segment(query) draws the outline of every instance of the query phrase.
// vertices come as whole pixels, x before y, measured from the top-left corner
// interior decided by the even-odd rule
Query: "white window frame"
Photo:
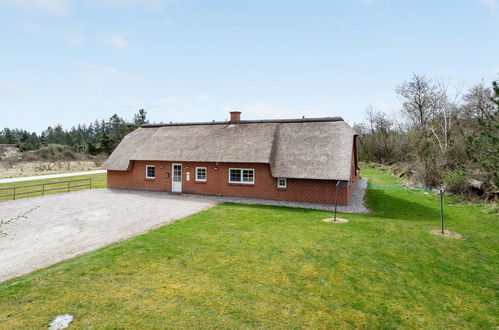
[[[155,179],[155,173],[156,175],[155,169],[155,165],[146,165],[145,168],[145,178],[148,179]],[[150,167],[154,168],[154,176],[152,177],[148,176],[148,168],[152,168]]]
[[[196,167],[195,170],[195,181],[198,182],[206,182],[207,180],[207,167]],[[199,179],[198,176],[198,169],[204,169],[205,171],[205,178],[203,179]]]
[[[285,178],[277,178],[277,187],[283,189],[283,188],[287,188],[287,179]],[[281,185],[280,182],[282,180],[284,180],[284,185]]]
[[[234,184],[247,184],[251,185],[255,183],[256,179],[256,173],[255,169],[251,168],[229,168],[228,175],[228,182]],[[253,181],[251,182],[246,182],[242,181],[243,179],[243,170],[248,170],[253,171]],[[232,170],[239,170],[240,172],[241,181],[232,181],[231,179],[231,175],[230,175]]]

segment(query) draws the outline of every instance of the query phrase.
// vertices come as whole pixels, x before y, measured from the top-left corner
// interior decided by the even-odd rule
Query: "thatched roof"
[[[128,170],[132,160],[143,160],[215,162],[263,163],[270,164],[272,175],[278,177],[335,180],[349,180],[355,131],[339,117],[285,120],[240,121],[230,125],[225,122],[173,124],[161,125],[146,125],[127,135],[102,167],[106,170]]]

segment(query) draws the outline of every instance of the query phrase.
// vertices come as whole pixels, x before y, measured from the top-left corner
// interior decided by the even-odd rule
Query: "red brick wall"
[[[186,193],[218,195],[283,200],[322,203],[334,203],[336,181],[327,180],[287,179],[287,188],[281,189],[277,187],[277,179],[271,176],[269,164],[251,164],[229,163],[205,163],[183,162],[173,162],[182,164],[182,192]],[[172,162],[147,161],[134,161],[132,171],[108,171],[108,188],[121,188],[162,191],[171,192]],[[229,168],[251,168],[255,170],[255,183],[251,185],[245,184],[232,184],[228,182]],[[353,189],[350,181],[348,187],[340,187],[338,196],[339,204],[345,205],[350,197]],[[195,182],[195,167],[207,167],[207,182]],[[145,165],[156,165],[156,178],[151,180],[145,178]],[[187,182],[187,173],[190,173],[190,180]],[[170,177],[165,177],[168,172]]]

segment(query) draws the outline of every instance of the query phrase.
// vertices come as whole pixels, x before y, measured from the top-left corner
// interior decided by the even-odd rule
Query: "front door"
[[[172,180],[172,192],[182,192],[182,165],[180,164],[173,164],[172,167],[172,173],[173,171]]]

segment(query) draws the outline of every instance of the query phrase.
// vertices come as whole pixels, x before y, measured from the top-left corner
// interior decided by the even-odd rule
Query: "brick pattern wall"
[[[187,193],[231,196],[307,202],[320,203],[334,203],[335,197],[336,181],[328,180],[287,179],[287,188],[277,188],[277,179],[271,176],[269,164],[220,163],[171,162],[153,161],[134,161],[130,171],[108,171],[108,187],[115,188],[136,189],[171,192],[172,174],[172,163],[182,164],[182,192]],[[233,184],[228,182],[229,168],[250,168],[255,170],[255,184]],[[350,181],[347,187],[340,187],[338,195],[339,204],[346,205],[353,189]],[[195,182],[195,167],[207,167],[207,182]],[[146,165],[155,165],[156,179],[146,179]]]

